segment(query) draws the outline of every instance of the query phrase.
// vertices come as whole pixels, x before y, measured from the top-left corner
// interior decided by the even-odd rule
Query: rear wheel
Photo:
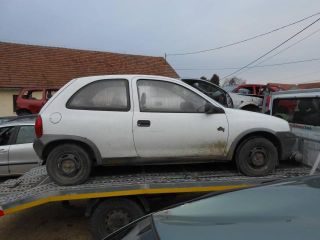
[[[239,170],[244,174],[248,176],[264,176],[272,172],[275,168],[278,161],[278,153],[276,147],[267,139],[260,137],[254,137],[256,138],[251,138],[241,144],[238,149],[236,153],[236,162]]]
[[[134,201],[129,199],[123,198],[117,198],[113,199],[103,200],[95,209],[90,219],[89,225],[90,231],[92,235],[95,240],[102,239],[113,232],[126,225],[134,220],[143,216],[144,215],[144,211],[141,206]]]
[[[46,162],[46,166],[47,172],[53,181],[59,185],[75,185],[83,183],[88,179],[91,172],[92,166],[92,161],[87,153],[84,149],[77,145],[73,144],[63,144],[53,149],[49,154]]]

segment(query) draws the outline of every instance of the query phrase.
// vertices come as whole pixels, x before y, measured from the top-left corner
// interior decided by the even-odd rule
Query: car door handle
[[[0,149],[0,153],[5,153],[9,151],[5,149]]]
[[[150,127],[151,124],[150,120],[138,120],[137,122],[137,126],[140,127]]]

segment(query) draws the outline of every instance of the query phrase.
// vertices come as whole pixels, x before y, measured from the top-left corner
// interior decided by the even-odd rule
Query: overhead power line
[[[266,56],[272,52],[279,48],[286,43],[310,27],[320,20],[320,18],[317,19],[302,29],[287,39],[279,44],[275,47],[270,50],[256,59],[247,64],[239,69],[223,77],[223,79],[235,74],[239,72],[244,69],[245,69],[254,63],[258,61]]]
[[[320,14],[320,12],[318,12],[311,15],[296,21],[283,26],[277,28],[267,32],[250,37],[239,41],[224,45],[208,49],[194,51],[178,53],[170,53],[166,54],[166,57],[171,56],[179,56],[196,54],[213,51],[225,48],[239,44],[264,36],[278,31],[291,26],[299,23],[309,19]]]
[[[303,41],[312,36],[320,31],[320,29],[319,29],[315,31],[299,40],[285,48],[270,56],[264,59],[252,67],[249,67],[243,70],[241,73],[243,73],[255,67],[256,66],[258,66],[262,64],[263,63],[268,61],[276,56],[277,56],[286,51],[292,47],[293,47]]]
[[[291,61],[278,63],[262,65],[256,65],[247,67],[248,69],[257,68],[271,67],[287,65],[295,64],[300,63],[311,62],[316,61],[320,61],[320,58],[312,58],[314,59],[310,59]],[[185,71],[198,71],[211,70],[220,70],[235,69],[239,69],[239,67],[223,67],[221,68],[180,68],[176,68],[176,70]]]

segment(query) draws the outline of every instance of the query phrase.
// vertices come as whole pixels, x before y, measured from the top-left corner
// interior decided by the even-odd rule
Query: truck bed
[[[278,180],[291,177],[304,176],[309,174],[310,167],[302,165],[287,165],[279,167],[273,174],[263,177],[248,177],[241,174],[228,165],[210,164],[201,164],[203,165],[174,166],[176,165],[165,166],[118,168],[100,168],[85,184],[73,186],[59,186],[52,182],[48,176],[45,167],[38,167],[31,170],[17,179],[10,179],[0,184],[0,215],[10,214],[24,209],[54,201],[100,198],[108,197],[138,195],[153,194],[179,193],[220,191],[247,187],[274,180]]]

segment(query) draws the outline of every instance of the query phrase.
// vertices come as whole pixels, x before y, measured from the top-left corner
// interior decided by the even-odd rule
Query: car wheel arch
[[[62,145],[63,144],[74,144],[80,146],[87,151],[90,156],[91,156],[94,163],[101,163],[101,155],[98,149],[93,143],[88,140],[76,139],[72,138],[69,138],[65,139],[59,139],[51,141],[48,143],[46,145],[43,151],[43,166],[46,162],[46,160],[48,156],[51,151],[52,150],[58,146]]]
[[[240,107],[241,110],[247,110],[252,111],[253,109],[257,112],[260,110],[258,105],[256,105],[251,103]]]
[[[281,154],[281,146],[280,141],[276,135],[272,132],[264,130],[261,130],[257,131],[247,132],[245,133],[240,135],[235,139],[230,148],[228,152],[228,159],[233,160],[235,160],[235,155],[240,146],[244,143],[250,139],[260,137],[266,138],[267,140],[271,141],[276,148],[278,153],[279,158],[280,160]]]

